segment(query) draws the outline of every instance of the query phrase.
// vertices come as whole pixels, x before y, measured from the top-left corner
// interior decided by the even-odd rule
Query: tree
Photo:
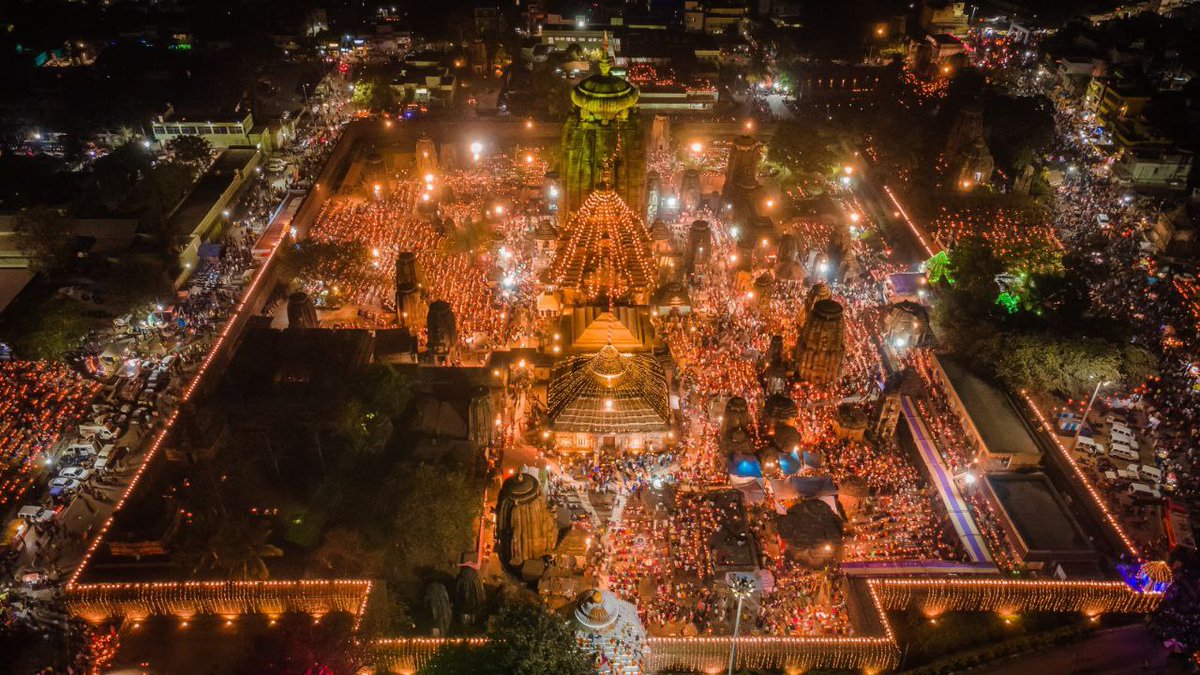
[[[212,161],[214,152],[212,144],[205,138],[195,135],[182,135],[167,142],[166,147],[167,152],[171,154],[173,162],[187,167],[191,172],[195,176],[208,167]]]
[[[390,418],[366,407],[361,400],[351,399],[342,410],[337,422],[337,429],[351,451],[357,453],[377,454],[385,448],[391,438],[394,428]]]
[[[191,188],[194,180],[191,169],[174,162],[164,162],[151,169],[138,186],[139,210],[143,225],[151,232],[156,233],[162,242],[163,249],[173,253],[182,243],[182,239],[192,232],[179,232],[169,227],[169,217]]]
[[[483,647],[474,649],[458,648],[447,648],[440,651],[419,671],[423,675],[555,675],[590,675],[595,672],[592,656],[580,647],[567,621],[546,611],[542,606],[521,603],[508,607],[491,620],[488,630],[488,643]]]
[[[936,284],[944,279],[949,284],[953,284],[955,281],[952,271],[952,263],[946,251],[942,250],[928,259],[925,264],[927,276],[931,283]]]
[[[64,271],[71,261],[70,236],[73,229],[73,222],[58,209],[35,207],[20,212],[16,217],[17,247],[29,258],[32,268],[41,272],[52,274]]]
[[[366,369],[356,384],[356,397],[361,400],[366,408],[389,418],[395,418],[403,412],[412,398],[412,380],[390,364],[377,364]]]
[[[804,120],[804,122],[788,121],[781,124],[772,138],[768,151],[768,159],[782,166],[798,177],[802,182],[821,181],[828,179],[838,165],[844,153],[843,146],[844,134],[827,121]]]
[[[395,109],[399,102],[396,92],[392,87],[389,78],[383,75],[378,75],[355,83],[352,102],[357,108],[373,111],[390,111]]]
[[[1137,387],[1158,376],[1160,371],[1158,358],[1148,350],[1137,345],[1129,344],[1122,347],[1122,354],[1121,373],[1126,387],[1131,389]]]
[[[1080,398],[1088,394],[1097,381],[1121,382],[1122,355],[1115,345],[1102,340],[1078,337],[1062,338],[1043,333],[1030,333],[1003,337],[995,363],[996,375],[1012,388],[1058,393],[1066,397]]]
[[[488,635],[495,647],[493,655],[500,671],[517,675],[586,675],[594,672],[592,659],[578,644],[568,622],[547,612],[543,606],[520,603],[506,608],[494,618],[489,626]]]
[[[107,302],[114,304],[122,311],[144,303],[161,300],[174,294],[171,281],[163,264],[156,260],[131,257],[120,262],[105,274],[104,284]]]
[[[335,527],[325,533],[321,545],[312,553],[312,561],[321,569],[321,575],[346,578],[367,578],[377,576],[382,566],[382,555],[367,545],[359,531],[345,527]]]
[[[527,103],[535,115],[547,115],[550,119],[559,120],[565,118],[571,107],[570,94],[572,84],[570,80],[562,77],[554,71],[556,61],[534,64],[530,79],[530,99]],[[574,42],[570,47],[579,47]]]
[[[201,563],[222,571],[232,580],[267,580],[270,575],[265,559],[271,557],[281,557],[284,551],[269,543],[271,532],[263,522],[246,519],[236,519],[223,521],[214,535],[210,538],[205,556],[201,559]]]
[[[388,493],[392,496],[392,507],[394,515],[394,549],[409,568],[417,566],[449,567],[458,561],[459,555],[471,540],[473,525],[481,507],[478,492],[460,471],[454,471],[422,462],[414,468],[410,465],[398,465],[390,476]]]
[[[22,356],[33,359],[60,359],[79,346],[93,323],[82,313],[78,302],[66,298],[54,297],[45,301],[11,308],[5,312],[4,334]]]
[[[1044,97],[1018,97],[1001,95],[988,97],[985,103],[984,118],[986,125],[986,139],[999,167],[1010,176],[1015,176],[1054,140],[1055,132],[1052,103]]]
[[[85,187],[85,201],[92,200],[103,205],[111,210],[118,210],[135,200],[140,183],[152,168],[152,154],[139,143],[131,141],[117,148],[92,164],[92,170]]]
[[[370,656],[354,634],[351,616],[335,613],[317,623],[303,616],[282,619],[280,626],[257,637],[252,650],[236,672],[256,673],[264,675],[339,675],[357,673],[370,664]]]

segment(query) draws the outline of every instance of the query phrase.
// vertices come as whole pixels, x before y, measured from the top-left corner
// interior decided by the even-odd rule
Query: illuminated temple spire
[[[562,236],[556,257],[549,269],[548,279],[568,295],[567,304],[605,299],[611,302],[621,299],[644,305],[647,290],[656,278],[656,263],[651,251],[650,234],[640,218],[607,183],[611,174],[611,164],[606,162],[602,173],[605,177],[596,191],[589,194],[575,214],[570,218]]]
[[[564,193],[559,203],[562,222],[582,205],[588,194],[600,187],[602,166],[606,160],[614,160],[607,182],[608,189],[616,191],[630,207],[640,212],[644,208],[645,162],[640,124],[636,111],[639,95],[637,88],[614,73],[607,37],[597,65],[598,71],[578,83],[569,94],[574,108],[564,124],[561,146],[559,171]]]

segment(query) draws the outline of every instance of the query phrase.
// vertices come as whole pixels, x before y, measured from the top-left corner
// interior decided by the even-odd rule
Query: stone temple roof
[[[595,119],[605,122],[618,118],[627,118],[628,111],[637,104],[639,94],[637,89],[627,81],[610,73],[611,66],[606,52],[602,55],[599,65],[600,72],[586,78],[575,86],[571,94],[572,103],[580,109],[581,116],[585,119]]]
[[[575,608],[571,615],[573,627],[578,643],[595,658],[598,671],[611,674],[631,675],[646,672],[645,656],[647,652],[646,633],[633,604],[619,598],[611,592],[596,589],[583,592],[575,601]]]
[[[657,267],[650,251],[651,241],[649,233],[642,221],[614,190],[600,189],[590,193],[575,214],[569,219],[554,261],[548,269],[548,278],[565,288],[579,289],[591,297],[605,293],[620,297],[633,290],[646,288],[657,275]]]
[[[560,361],[552,370],[548,396],[548,413],[552,429],[559,431],[605,434],[637,433],[663,431],[670,429],[670,414],[666,376],[662,367],[654,358],[644,354],[620,354],[612,345],[607,345],[596,354],[575,356]]]

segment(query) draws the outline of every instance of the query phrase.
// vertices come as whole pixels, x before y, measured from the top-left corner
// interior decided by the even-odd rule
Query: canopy
[[[752,477],[761,478],[763,474],[759,460],[756,456],[749,454],[739,454],[732,455],[729,461],[729,473],[731,476],[744,477]]]

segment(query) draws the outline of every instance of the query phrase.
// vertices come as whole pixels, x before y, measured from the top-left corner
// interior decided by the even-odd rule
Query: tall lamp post
[[[740,575],[731,578],[729,587],[733,595],[737,600],[737,612],[735,618],[735,624],[731,644],[731,648],[728,666],[728,675],[732,675],[736,652],[736,647],[740,626],[740,620],[743,603],[755,590],[755,585],[751,577]]]
[[[1074,447],[1078,447],[1078,440],[1087,421],[1087,417],[1097,397],[1101,387],[1106,386],[1111,383],[1104,381],[1099,381],[1096,386],[1087,404],[1083,413],[1078,427],[1074,436]]]

